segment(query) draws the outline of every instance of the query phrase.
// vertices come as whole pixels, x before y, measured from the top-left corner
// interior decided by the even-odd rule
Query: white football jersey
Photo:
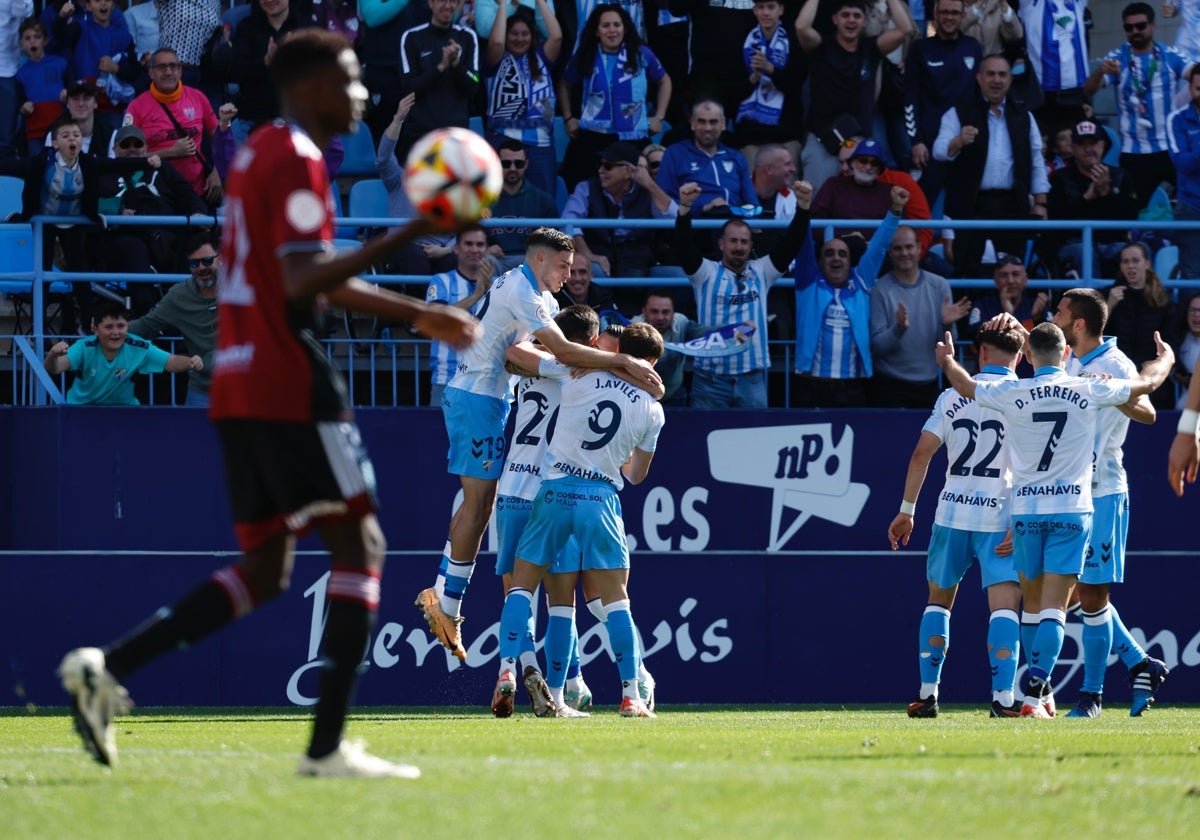
[[[1098,414],[1102,408],[1128,402],[1131,384],[1128,380],[1096,380],[1069,376],[1062,368],[1041,368],[1033,378],[976,383],[976,400],[981,406],[1002,412],[1010,441],[1010,462],[1012,470],[1012,514],[1090,513],[1092,509],[1091,481],[1092,455]]]
[[[604,370],[563,382],[560,412],[543,468],[543,480],[566,477],[604,480],[620,491],[624,482],[620,469],[636,448],[650,453],[656,449],[658,436],[666,420],[661,405],[645,391]]]
[[[504,400],[509,392],[509,374],[504,370],[506,349],[516,342],[527,339],[534,331],[553,325],[553,320],[558,311],[558,305],[549,291],[542,291],[527,266],[521,265],[498,278],[477,307],[482,333],[476,341],[458,354],[458,367],[448,386]]]
[[[1111,495],[1128,491],[1127,477],[1123,464],[1123,446],[1131,420],[1116,407],[1100,412],[1097,422],[1093,459],[1092,493],[1094,497]],[[1077,358],[1073,356],[1068,360],[1067,371],[1072,375],[1100,375],[1111,374],[1113,379],[1131,379],[1137,377],[1137,366],[1118,348],[1116,338],[1106,337],[1100,346],[1087,355]]]
[[[542,376],[519,379],[515,392],[516,403],[513,429],[505,464],[498,486],[498,494],[532,500],[536,495],[542,480],[542,467],[550,440],[556,429],[561,397],[561,382],[569,378],[571,369],[554,360],[547,360],[540,367]]]
[[[940,395],[923,430],[936,436],[946,446],[948,463],[944,484],[938,500],[934,521],[940,526],[975,532],[1005,532],[1009,526],[1010,517],[1008,509],[1011,481],[1009,462],[1009,442],[1003,417],[999,412],[984,408],[950,388]],[[1016,380],[1016,373],[1004,367],[988,367],[974,377],[979,382]]]

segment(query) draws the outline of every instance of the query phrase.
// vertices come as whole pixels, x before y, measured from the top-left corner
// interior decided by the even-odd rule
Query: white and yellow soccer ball
[[[476,133],[462,127],[449,127],[434,130],[423,137],[412,147],[406,162],[405,191],[415,210],[445,230],[480,219],[499,196],[503,182],[503,173],[498,156],[489,143]]]

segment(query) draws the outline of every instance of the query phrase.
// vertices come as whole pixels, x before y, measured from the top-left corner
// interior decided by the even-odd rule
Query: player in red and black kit
[[[64,686],[74,697],[76,726],[88,750],[102,764],[116,763],[112,717],[129,709],[129,698],[119,681],[161,653],[196,642],[284,591],[291,575],[296,535],[315,528],[331,554],[323,670],[310,747],[298,766],[301,775],[417,777],[418,768],[386,762],[341,739],[346,710],[379,601],[385,542],[375,514],[374,476],[352,417],[344,384],[312,334],[321,302],[411,323],[426,336],[462,348],[473,342],[478,324],[459,308],[432,305],[368,285],[354,276],[431,229],[422,220],[370,241],[355,252],[331,258],[333,208],[321,151],[336,133],[348,131],[366,103],[358,61],[344,37],[310,28],[293,34],[277,48],[269,68],[288,118],[257,130],[235,157],[228,182],[223,254],[228,266],[219,286],[219,332],[210,410],[221,440],[241,557],[114,645],[72,650],[59,667]]]

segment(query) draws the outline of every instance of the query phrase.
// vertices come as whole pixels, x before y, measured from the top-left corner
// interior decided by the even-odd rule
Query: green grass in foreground
[[[112,773],[86,758],[63,710],[0,713],[0,836],[13,838],[218,838],[504,838],[537,837],[619,838],[915,837],[1195,837],[1200,820],[1200,708],[1159,708],[1136,720],[1117,707],[1096,720],[990,720],[980,708],[948,707],[937,720],[910,721],[900,709],[661,707],[658,720],[626,720],[607,707],[586,720],[539,720],[526,712],[504,721],[476,709],[373,709],[356,714],[348,729],[378,755],[420,765],[421,781],[298,779],[293,770],[308,733],[308,716],[295,710],[225,709],[142,710],[118,721],[120,767]]]

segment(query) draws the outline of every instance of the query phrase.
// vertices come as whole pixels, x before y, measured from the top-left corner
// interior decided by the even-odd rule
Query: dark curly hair
[[[606,3],[597,6],[588,17],[581,33],[579,47],[577,51],[577,65],[582,73],[589,73],[599,47],[599,36],[598,32],[601,16],[607,12],[614,12],[620,16],[624,29],[624,44],[627,54],[627,70],[632,73],[636,73],[639,67],[640,57],[640,49],[644,42],[638,34],[634,22],[625,8],[614,3]]]

